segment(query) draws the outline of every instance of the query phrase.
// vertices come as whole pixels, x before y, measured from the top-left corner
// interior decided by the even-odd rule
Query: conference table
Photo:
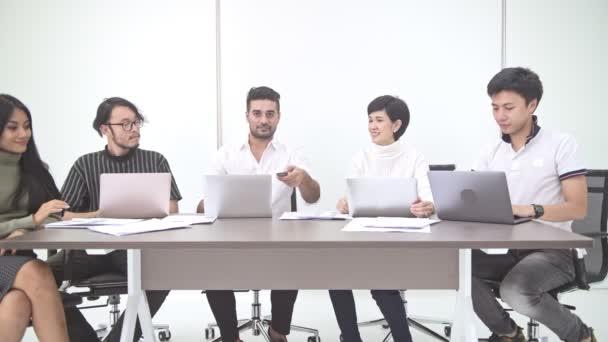
[[[0,240],[0,248],[31,249],[126,249],[128,257],[128,296],[121,342],[132,341],[136,320],[139,316],[145,340],[151,342],[155,339],[145,290],[187,289],[457,289],[457,297],[450,341],[469,342],[477,341],[474,313],[471,298],[471,250],[485,248],[531,249],[582,248],[592,247],[592,239],[534,221],[513,225],[444,221],[432,225],[430,233],[343,232],[346,221],[316,220],[287,221],[268,218],[246,219],[218,219],[213,224],[193,226],[186,228],[118,237],[94,232],[84,229],[43,229],[9,240]]]

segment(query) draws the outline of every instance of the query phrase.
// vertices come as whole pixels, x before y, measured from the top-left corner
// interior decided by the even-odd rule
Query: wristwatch
[[[534,211],[535,215],[534,216],[535,219],[537,219],[543,216],[544,214],[544,208],[542,205],[532,204]]]

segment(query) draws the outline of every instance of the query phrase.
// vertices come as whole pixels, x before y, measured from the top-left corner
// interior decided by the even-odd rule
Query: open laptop
[[[136,219],[159,218],[169,215],[170,203],[171,181],[171,173],[112,173],[110,174],[101,174],[100,179],[100,203],[98,216],[105,218],[125,218]]]
[[[221,218],[241,218],[272,217],[271,203],[272,199],[272,192],[271,175],[205,175],[206,190],[205,205],[205,216]]]
[[[447,220],[481,222],[507,224],[516,224],[528,221],[531,218],[518,218],[513,215],[510,197],[505,173],[494,171],[429,171],[428,175],[437,212],[439,219]]]
[[[359,178],[347,178],[347,197],[349,209],[349,214],[353,217],[401,217],[412,216],[410,210],[410,205],[417,200],[417,184],[416,179],[412,178],[386,177],[361,177]]]

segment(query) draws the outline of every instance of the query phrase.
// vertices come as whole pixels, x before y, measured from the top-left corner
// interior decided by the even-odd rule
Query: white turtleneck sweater
[[[370,147],[356,154],[353,158],[349,177],[361,177],[365,176],[384,177],[400,177],[415,178],[417,181],[417,189],[419,198],[424,201],[433,201],[430,185],[427,173],[430,170],[428,164],[423,155],[407,143],[397,141],[392,144],[384,146],[374,144]]]

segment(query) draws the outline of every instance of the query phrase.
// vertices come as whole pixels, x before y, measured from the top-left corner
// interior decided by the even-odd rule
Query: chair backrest
[[[454,171],[456,166],[454,165],[456,164],[436,164],[432,165],[429,165],[429,169],[432,171]]]
[[[588,214],[583,220],[573,221],[572,228],[574,232],[593,238],[594,242],[594,246],[587,249],[587,254],[585,257],[585,265],[587,282],[591,284],[603,281],[608,273],[608,234],[607,230],[608,222],[608,170],[588,170],[587,176],[588,192]]]

